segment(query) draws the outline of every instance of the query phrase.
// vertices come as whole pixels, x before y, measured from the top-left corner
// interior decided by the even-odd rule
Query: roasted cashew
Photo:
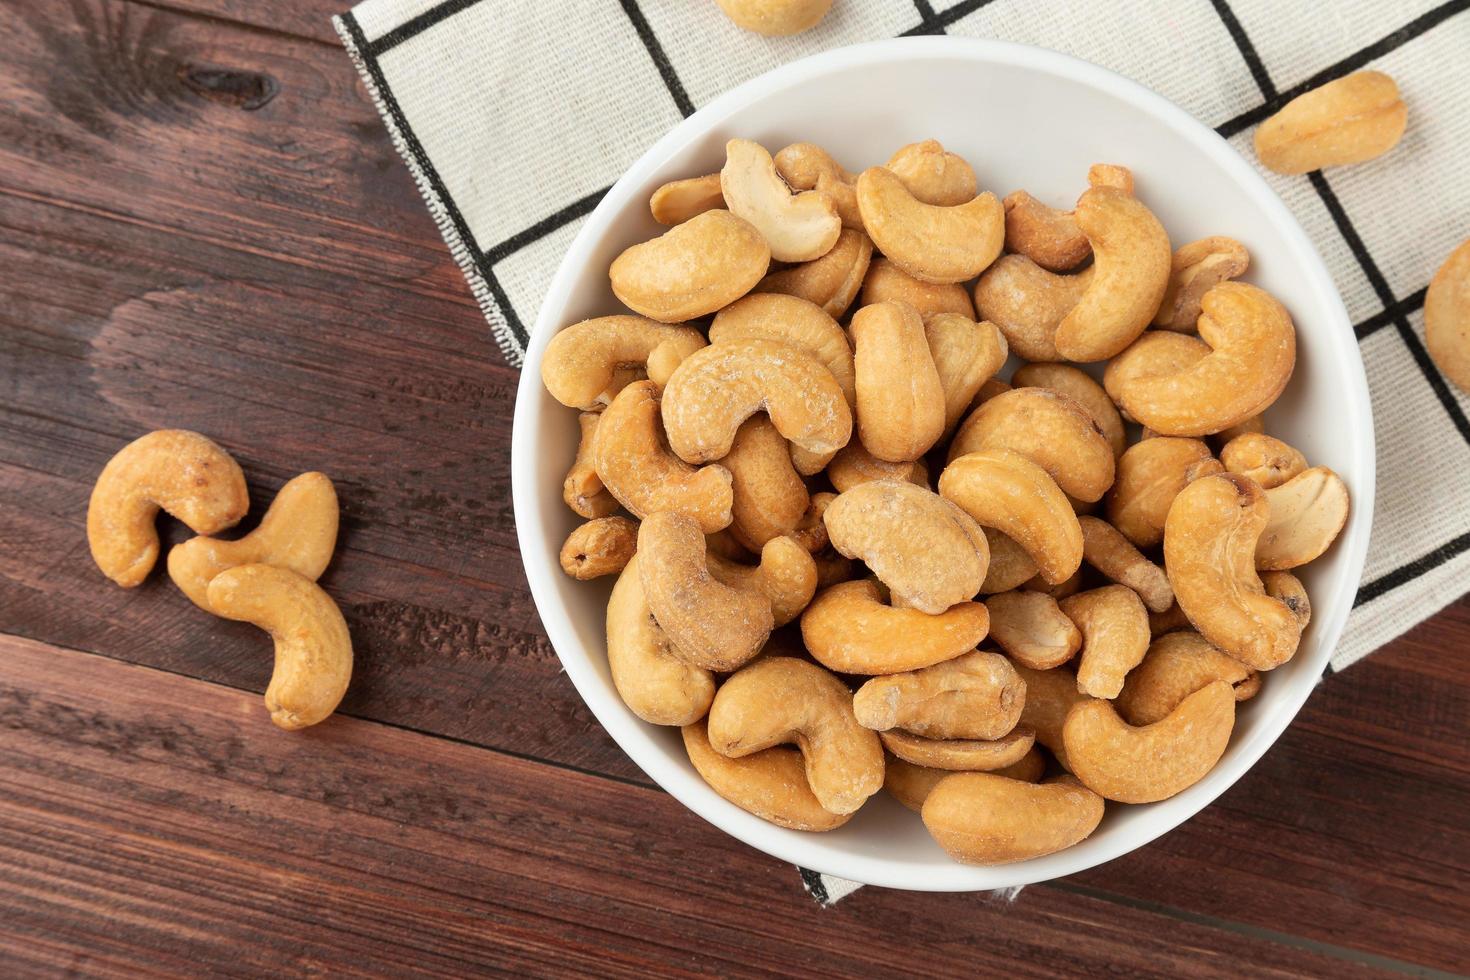
[[[968,163],[956,154],[946,151],[937,140],[930,139],[904,146],[894,153],[885,167],[898,176],[913,197],[926,204],[946,207],[962,205],[974,198],[977,192],[976,175]]]
[[[824,666],[841,673],[873,675],[912,671],[948,660],[974,649],[987,633],[989,618],[984,606],[974,602],[959,603],[939,615],[930,615],[914,609],[896,608],[881,601],[878,585],[868,579],[841,582],[820,591],[801,616],[801,632],[809,652]]]
[[[1278,439],[1260,432],[1242,434],[1225,443],[1220,452],[1220,461],[1226,470],[1246,476],[1268,491],[1290,481],[1308,468],[1307,460],[1300,452]]]
[[[1137,594],[1149,611],[1161,614],[1174,604],[1174,596],[1164,570],[1145,557],[1131,542],[1110,524],[1091,516],[1080,516],[1079,520],[1084,542],[1084,560],[1112,581],[1127,587]]]
[[[945,394],[928,344],[922,319],[914,308],[896,301],[862,307],[854,316],[850,328],[854,346],[857,387],[857,426],[859,439],[868,452],[880,459],[896,462],[917,460],[939,440],[945,429]]]
[[[1140,548],[1156,546],[1163,540],[1164,523],[1173,500],[1184,487],[1198,478],[1221,472],[1224,468],[1210,453],[1208,446],[1200,440],[1166,437],[1157,437],[1142,441],[1128,448],[1118,460],[1116,480],[1106,499],[1106,515],[1109,522],[1132,543]]]
[[[733,499],[731,532],[741,545],[753,551],[761,548],[768,540],[794,532],[811,502],[805,483],[792,465],[788,444],[765,415],[754,415],[742,423],[728,453],[720,462],[731,474]]]
[[[857,572],[856,564],[853,560],[839,554],[829,547],[812,554],[817,567],[818,583],[818,593],[823,592],[833,586],[853,580]]]
[[[1266,167],[1278,173],[1294,175],[1327,167],[1361,162],[1386,153],[1398,143],[1405,130],[1408,113],[1393,79],[1380,71],[1360,71],[1336,79],[1294,98],[1259,126],[1254,138],[1257,155]]]
[[[873,249],[871,240],[862,231],[844,230],[831,250],[818,259],[769,273],[759,282],[752,292],[792,295],[813,302],[834,318],[842,316],[852,303],[861,288],[869,269]]]
[[[944,850],[957,862],[975,865],[1000,865],[1037,858],[1072,846],[1087,838],[1100,823],[1105,809],[1103,799],[1071,777],[1063,777],[1036,785],[990,773],[960,773],[941,781],[929,794],[921,809],[925,826]]]
[[[1126,167],[1114,164],[1098,163],[1089,167],[1088,174],[1088,180],[1089,186],[1094,188],[1109,187],[1120,191],[1131,196],[1134,192],[1134,179],[1130,170]]]
[[[659,186],[650,197],[650,211],[655,221],[666,226],[677,225],[709,210],[726,208],[721,188],[720,174],[716,173],[698,177],[672,181]]]
[[[1090,266],[1075,274],[1061,275],[1048,272],[1023,254],[1004,255],[987,269],[974,287],[974,303],[980,317],[996,324],[1007,339],[1011,352],[1030,362],[1052,362],[1064,360],[1054,343],[1057,327],[1088,291],[1093,279],[1094,267]]]
[[[646,599],[636,556],[631,557],[619,576],[609,599],[606,621],[607,652],[612,682],[624,702],[641,720],[658,725],[686,725],[696,722],[705,716],[714,697],[716,686],[713,673],[688,663],[674,651],[671,641],[656,621]]]
[[[1100,499],[1114,481],[1115,463],[1112,447],[1092,416],[1070,397],[1051,388],[1020,388],[994,396],[974,411],[961,425],[949,448],[949,460],[980,450],[1007,449],[1021,454],[1045,470],[1065,493],[1087,503]]]
[[[1155,638],[1177,630],[1193,628],[1188,618],[1179,607],[1177,601],[1162,613],[1149,613],[1149,621],[1151,636]]]
[[[719,312],[710,326],[709,341],[715,345],[751,340],[770,340],[782,342],[808,352],[826,367],[841,388],[850,405],[855,405],[855,382],[853,352],[846,333],[835,320],[814,303],[796,297],[775,293],[760,293],[745,296]]]
[[[851,820],[851,814],[835,814],[823,808],[809,785],[802,756],[796,749],[780,746],[739,758],[728,758],[710,747],[706,722],[702,720],[682,727],[682,738],[689,758],[697,772],[718,795],[744,810],[780,826],[802,831],[819,832],[833,830]]]
[[[611,287],[618,299],[635,312],[665,323],[679,323],[713,313],[749,292],[767,273],[771,256],[768,244],[759,229],[724,209],[714,209],[694,216],[656,238],[627,248],[612,262],[609,272]]]
[[[1233,426],[1227,428],[1210,436],[1215,448],[1221,449],[1231,441],[1241,435],[1252,434],[1264,434],[1264,421],[1260,415],[1254,415]]]
[[[1153,640],[1144,659],[1129,675],[1113,704],[1129,725],[1144,726],[1163,720],[1184,698],[1216,680],[1231,684],[1236,702],[1248,700],[1260,691],[1261,674],[1218,650],[1193,630],[1181,630],[1166,634]]]
[[[954,771],[915,765],[890,754],[885,758],[885,774],[884,789],[906,808],[918,812],[933,789],[942,779],[954,775]],[[993,770],[987,774],[1030,783],[1038,782],[1046,769],[1046,761],[1041,751],[1034,746],[1019,761],[1008,766]]]
[[[1083,640],[1077,671],[1078,688],[1083,693],[1106,699],[1114,698],[1122,688],[1126,674],[1141,662],[1147,651],[1151,637],[1146,609],[1134,591],[1122,585],[1111,585],[1062,598],[1058,607],[1080,630]]]
[[[794,620],[810,603],[817,588],[817,568],[810,552],[792,537],[775,537],[763,545],[759,565],[746,565],[712,554],[706,556],[709,571],[717,581],[731,588],[763,595],[770,603],[774,627],[780,627]]]
[[[1005,449],[971,452],[948,463],[939,480],[939,492],[973,517],[981,525],[997,529],[1012,538],[1030,555],[1046,581],[1054,584],[1064,581],[1077,571],[1082,559],[1083,543],[1079,523],[1065,496],[1045,470],[1018,453]]]
[[[766,657],[735,673],[720,688],[710,709],[707,728],[710,745],[723,756],[738,758],[782,744],[796,744],[804,758],[807,780],[822,807],[837,814],[852,813],[883,786],[883,751],[876,735],[858,723],[852,709],[852,696],[842,681],[821,667],[796,658]]]
[[[777,171],[790,187],[799,191],[813,190],[828,197],[846,229],[862,232],[863,226],[856,198],[855,177],[837,163],[825,150],[811,143],[798,143],[789,145],[776,153],[773,159]]]
[[[854,695],[853,708],[861,725],[880,732],[896,728],[930,739],[992,740],[1001,738],[1015,729],[1025,701],[1025,685],[1006,658],[996,653],[978,650],[920,670],[871,678]]]
[[[1167,331],[1147,331],[1122,354],[1109,362],[1105,368],[1103,384],[1106,392],[1118,407],[1124,418],[1135,421],[1121,401],[1123,391],[1144,378],[1175,374],[1197,364],[1210,353],[1209,345],[1194,335]],[[1145,427],[1141,438],[1147,439],[1162,435]]]
[[[990,616],[990,636],[1012,660],[1021,665],[1036,670],[1048,670],[1069,661],[1082,646],[1083,635],[1052,596],[1033,591],[1012,591],[990,596],[984,601]]]
[[[691,327],[673,326],[638,316],[619,315],[594,318],[570,325],[555,335],[548,344],[541,365],[542,380],[548,391],[562,404],[583,410],[598,410],[611,403],[630,374],[619,369],[632,368],[635,376],[643,371],[657,350],[664,364],[674,365],[706,344],[703,333]]]
[[[825,491],[811,494],[808,506],[790,536],[814,555],[830,546],[830,540],[824,521],[826,508],[836,499],[837,494]]]
[[[1031,580],[1022,584],[1021,588],[1026,591],[1036,591],[1041,592],[1059,601],[1080,591],[1082,587],[1084,569],[1079,567],[1077,571],[1062,582],[1054,584],[1047,583],[1043,577],[1039,574]]]
[[[987,595],[1008,592],[1037,576],[1038,570],[1036,563],[1023,548],[1008,536],[994,528],[983,527],[990,552],[990,564],[980,592]]]
[[[896,463],[878,459],[868,452],[859,440],[854,440],[836,454],[827,468],[826,474],[836,490],[841,494],[863,483],[879,480],[890,479],[904,480],[917,486],[928,488],[928,475],[927,468],[922,459]]]
[[[1111,446],[1115,458],[1122,455],[1126,447],[1126,430],[1122,419],[1115,405],[1101,385],[1085,372],[1070,365],[1054,363],[1024,364],[1013,373],[1011,384],[1016,388],[1036,387],[1054,390],[1070,398],[1086,411]]]
[[[911,276],[887,258],[874,258],[869,266],[862,287],[860,305],[864,307],[880,303],[894,301],[909,303],[926,319],[940,313],[955,313],[974,321],[975,311],[968,292],[963,285],[954,283],[941,284],[925,282]]]
[[[588,580],[608,575],[621,573],[631,559],[636,549],[638,526],[636,522],[621,516],[611,516],[592,520],[578,526],[569,534],[560,552],[559,561],[564,572],[575,579]]]
[[[1438,269],[1430,282],[1424,303],[1424,327],[1426,348],[1434,362],[1449,380],[1463,391],[1470,394],[1470,239],[1459,245]]]
[[[1091,244],[1078,226],[1073,212],[1056,210],[1042,203],[1023,190],[1017,190],[1003,199],[1006,223],[1005,245],[1008,250],[1020,254],[1050,272],[1061,273],[1074,269],[1092,255]]]
[[[579,416],[579,442],[574,461],[568,472],[563,485],[563,498],[569,508],[584,518],[593,519],[609,516],[618,509],[619,503],[606,489],[596,471],[592,456],[595,434],[600,417],[600,413],[582,412]]]
[[[1032,749],[1035,740],[1034,733],[1029,729],[1019,727],[993,740],[927,738],[899,729],[886,730],[878,734],[884,748],[903,761],[928,768],[956,771],[992,771],[1016,764]]]
[[[295,730],[319,723],[334,711],[348,688],[354,656],[346,623],[335,602],[313,581],[289,569],[260,564],[244,564],[222,571],[211,579],[207,591],[207,609],[223,618],[251,623],[267,631],[275,642],[275,667],[263,699],[274,723],[283,729]]]
[[[145,579],[155,563],[160,547],[155,521],[160,509],[183,522],[197,534],[210,535],[235,526],[248,510],[249,500],[242,470],[224,449],[198,432],[168,429],[150,432],[128,444],[108,461],[91,492],[87,517],[87,537],[93,560],[107,577],[125,588],[135,587]]]
[[[1004,211],[998,199],[988,192],[958,206],[944,207],[926,204],[914,197],[900,178],[885,167],[872,167],[860,174],[857,183],[858,202],[865,228],[876,248],[910,275],[928,283],[959,283],[975,277],[995,260],[1004,245]]]
[[[1266,595],[1281,601],[1294,615],[1301,630],[1305,630],[1311,619],[1311,607],[1309,598],[1302,583],[1292,573],[1285,571],[1265,571],[1259,572]]]
[[[945,433],[951,433],[968,410],[982,387],[1007,360],[1008,346],[1003,334],[992,324],[986,322],[976,323],[966,316],[950,313],[938,313],[925,318],[924,329],[929,351],[937,372],[945,404]]]
[[[801,33],[817,25],[830,9],[832,0],[717,0],[719,6],[726,16],[740,28],[766,36],[779,37]]]
[[[1279,486],[1265,491],[1270,518],[1256,546],[1256,565],[1258,569],[1280,570],[1294,568],[1314,560],[1327,550],[1346,524],[1350,507],[1348,490],[1341,478],[1329,468],[1318,466],[1306,470]]]
[[[1242,276],[1249,266],[1249,253],[1241,243],[1229,237],[1213,236],[1183,245],[1173,253],[1169,283],[1152,325],[1169,330],[1192,332],[1202,310],[1201,301],[1205,293],[1218,284]]]
[[[731,139],[726,146],[726,161],[721,171],[721,190],[730,212],[750,223],[763,235],[769,246],[771,259],[784,262],[807,262],[822,256],[833,247],[843,227],[829,196],[814,191],[793,194],[779,174],[769,153],[760,144],[744,139]]]

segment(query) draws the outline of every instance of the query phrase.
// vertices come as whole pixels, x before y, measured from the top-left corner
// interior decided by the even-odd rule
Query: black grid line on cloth
[[[994,0],[966,0],[942,11],[935,12],[927,0],[914,0],[915,6],[921,17],[921,23],[903,32],[899,36],[943,35],[948,26],[989,4]]]
[[[1407,316],[1419,310],[1424,304],[1427,292],[1427,286],[1399,300],[1395,304],[1366,319],[1353,327],[1357,338],[1362,341],[1383,327],[1388,325],[1400,317]]]
[[[636,0],[621,0],[621,5],[652,60],[682,117],[687,118],[696,110],[675,70],[672,63]]]
[[[484,252],[485,261],[491,264],[498,262],[571,222],[591,213],[611,189],[610,185],[589,194],[506,239]]]
[[[825,906],[830,903],[830,896],[819,872],[798,866],[798,870],[802,879],[804,886],[808,892],[820,905]]]
[[[376,58],[402,43],[414,37],[451,16],[477,4],[481,0],[445,0],[445,1],[412,18],[360,49],[365,55]]]
[[[1442,545],[1419,558],[1405,564],[1361,586],[1354,602],[1354,608],[1365,604],[1415,579],[1463,553],[1470,550],[1470,531]]]

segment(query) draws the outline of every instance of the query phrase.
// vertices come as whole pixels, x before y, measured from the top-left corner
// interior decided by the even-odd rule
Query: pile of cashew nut
[[[274,671],[264,698],[273,723],[293,731],[321,722],[337,708],[350,682],[353,658],[348,628],[336,603],[315,583],[332,559],[340,514],[332,480],[320,472],[303,473],[284,484],[256,529],[234,541],[211,537],[238,524],[250,504],[243,471],[229,453],[207,437],[187,430],[156,430],[129,443],[106,464],[91,493],[87,519],[88,542],[96,564],[107,577],[126,589],[140,585],[152,570],[161,548],[155,522],[160,509],[187,525],[197,536],[172,548],[166,558],[169,577],[196,606],[219,617],[251,623],[269,632],[275,647]]]
[[[1297,350],[1289,312],[1263,289],[1237,281],[1250,261],[1242,243],[1217,236],[1175,247],[1122,166],[1095,165],[1073,211],[1056,210],[1021,190],[1002,199],[980,189],[971,165],[932,140],[901,148],[887,163],[853,174],[812,143],[768,148],[735,138],[721,172],[660,186],[649,203],[666,233],[626,249],[610,267],[612,292],[632,311],[573,323],[551,340],[540,368],[549,393],[579,414],[581,438],[565,483],[565,503],[587,521],[568,536],[560,561],[573,578],[617,575],[606,619],[610,677],[629,708],[648,723],[681,727],[690,761],[716,793],[781,827],[820,832],[838,827],[883,788],[914,811],[955,860],[983,865],[1024,860],[1074,845],[1094,831],[1108,802],[1145,803],[1173,797],[1206,775],[1227,749],[1237,710],[1297,648],[1311,608],[1294,569],[1324,554],[1347,521],[1349,493],[1339,476],[1263,430],[1261,416],[1291,380]],[[1027,361],[1005,383],[996,376],[1013,353]],[[1098,379],[1070,362],[1106,363]]]

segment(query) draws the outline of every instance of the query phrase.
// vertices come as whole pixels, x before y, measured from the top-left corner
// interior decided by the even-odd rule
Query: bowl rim
[[[710,792],[698,774],[669,762],[643,729],[649,727],[613,702],[587,656],[562,654],[582,648],[555,593],[556,562],[542,559],[544,515],[535,481],[537,444],[532,436],[540,393],[540,364],[548,340],[562,325],[552,318],[553,298],[567,294],[586,263],[589,253],[612,228],[613,220],[671,155],[740,109],[803,80],[852,67],[918,59],[978,61],[1042,71],[1101,90],[1131,104],[1171,128],[1217,162],[1247,195],[1254,198],[1298,263],[1324,320],[1323,333],[1353,344],[1354,354],[1343,361],[1345,421],[1358,434],[1351,444],[1359,479],[1342,547],[1354,595],[1361,580],[1372,525],[1376,463],[1372,413],[1366,374],[1346,309],[1321,256],[1295,216],[1264,179],[1224,138],[1173,102],[1133,80],[1074,56],[1014,42],[941,36],[884,39],[833,49],[776,67],[733,88],[690,115],[651,145],[610,188],[569,246],[547,290],[529,337],[515,406],[512,435],[512,499],[522,563],[543,626],[569,678],[602,727],[645,774],[686,807],[735,839],[786,862],[866,884],[923,891],[972,891],[1017,886],[1067,876],[1102,864],[1146,845],[1186,821],[1235,784],[1277,740],[1317,685],[1304,682],[1203,780],[1173,798],[1149,805],[1153,819],[1143,828],[1095,849],[1070,848],[1044,857],[1004,866],[907,866],[875,855],[810,853],[799,834],[769,825]],[[1321,639],[1309,677],[1319,678],[1338,643],[1352,605],[1351,596],[1335,607],[1333,617],[1313,623]]]

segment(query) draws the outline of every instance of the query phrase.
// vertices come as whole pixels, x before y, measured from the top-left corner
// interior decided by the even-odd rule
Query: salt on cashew
[[[988,631],[989,617],[982,603],[962,602],[936,616],[913,609],[896,608],[882,601],[877,583],[867,579],[841,582],[820,590],[801,616],[801,632],[806,646],[814,658],[828,668],[841,673],[873,675],[899,673],[923,668],[951,659],[976,648]]]
[[[863,483],[887,479],[903,480],[924,488],[928,487],[928,471],[923,459],[895,463],[878,459],[868,452],[859,440],[853,440],[834,456],[826,471],[828,478],[839,493],[845,492]]]
[[[664,323],[679,323],[711,314],[746,294],[766,275],[772,254],[761,230],[725,209],[712,209],[676,225],[657,238],[628,247],[612,262],[608,273],[615,297],[635,312]]]
[[[649,203],[651,214],[655,221],[666,226],[677,225],[706,211],[726,208],[721,188],[720,174],[716,173],[699,177],[676,180],[663,184],[652,193]]]
[[[872,242],[863,232],[846,229],[828,252],[815,260],[768,273],[752,291],[756,293],[771,293],[791,295],[807,300],[819,306],[829,315],[835,318],[844,314],[862,287],[872,259]]]
[[[828,369],[808,351],[772,340],[749,340],[708,346],[685,360],[670,378],[663,392],[662,416],[670,447],[679,457],[692,464],[721,459],[729,450],[738,427],[750,416],[763,409],[783,437],[812,454],[833,454],[848,442],[852,429],[852,414],[843,391]]]
[[[1157,545],[1163,540],[1164,524],[1173,501],[1181,490],[1196,479],[1222,472],[1223,466],[1211,454],[1207,445],[1200,440],[1168,437],[1158,437],[1139,442],[1128,448],[1118,460],[1116,480],[1106,498],[1105,512],[1109,523],[1140,549]]]
[[[1293,613],[1301,630],[1305,630],[1311,619],[1311,607],[1309,598],[1303,585],[1297,577],[1286,571],[1263,571],[1259,573],[1266,595],[1281,601]]]
[[[927,738],[899,729],[883,730],[877,734],[884,748],[903,761],[928,768],[956,771],[992,771],[1016,764],[1032,749],[1036,737],[1030,729],[1018,727],[1002,736],[993,740]]]
[[[860,174],[857,183],[858,202],[865,228],[876,248],[911,276],[932,283],[960,283],[975,277],[999,256],[1004,243],[1004,211],[998,199],[989,191],[961,205],[946,207],[931,205],[918,200],[896,174],[884,167],[872,167]]]
[[[1425,343],[1431,358],[1448,379],[1466,393],[1470,393],[1470,239],[1459,245],[1438,269],[1430,282],[1424,303],[1424,321]]]
[[[1020,254],[1049,272],[1061,273],[1073,270],[1092,255],[1091,244],[1078,226],[1073,212],[1054,209],[1042,203],[1023,190],[1017,190],[1003,199],[1006,225],[1005,244],[1009,251]]]
[[[714,750],[709,743],[707,724],[702,720],[682,727],[682,740],[691,763],[702,778],[718,795],[742,809],[779,826],[809,832],[822,832],[836,829],[851,819],[851,814],[834,814],[823,807],[810,787],[801,753],[793,748],[779,746],[739,758],[729,758]]]
[[[1111,703],[1094,699],[1070,709],[1063,732],[1070,769],[1084,785],[1106,799],[1129,803],[1148,803],[1170,798],[1198,782],[1214,767],[1228,745],[1235,718],[1234,687],[1225,681],[1213,681],[1186,697],[1160,721],[1139,728],[1125,723]]]
[[[292,570],[263,564],[244,564],[222,571],[209,582],[207,600],[210,611],[223,618],[251,623],[267,631],[274,641],[275,662],[271,680],[263,697],[274,724],[289,731],[320,723],[335,710],[348,688],[354,656],[347,625],[336,603],[314,582]]]
[[[1224,444],[1220,452],[1220,461],[1226,470],[1249,477],[1264,489],[1269,491],[1293,479],[1308,468],[1307,460],[1300,452],[1279,439],[1259,433],[1242,433]]]
[[[660,406],[657,386],[651,381],[639,381],[625,387],[600,418],[593,446],[593,464],[607,491],[635,516],[642,518],[654,512],[673,511],[691,516],[706,534],[728,526],[732,519],[733,490],[731,474],[724,466],[712,465],[694,468],[664,448],[660,420]]]
[[[905,762],[890,753],[885,760],[885,774],[884,789],[906,808],[918,812],[929,795],[941,780],[955,774],[952,770],[937,769]],[[1039,782],[1046,769],[1046,761],[1040,750],[1033,746],[1017,763],[988,772],[988,774],[1029,783]]]
[[[967,865],[1001,865],[1032,859],[1061,851],[1086,839],[1100,823],[1104,812],[1104,799],[1070,777],[1061,777],[1037,785],[988,773],[961,773],[941,781],[928,795],[921,812],[926,828],[951,858]]]
[[[1115,458],[1122,455],[1126,447],[1126,431],[1123,420],[1112,400],[1100,384],[1085,372],[1071,365],[1043,362],[1022,365],[1012,374],[1011,383],[1016,388],[1036,387],[1054,390],[1070,398],[1086,411],[1107,440],[1113,451]]]
[[[1210,352],[1195,364],[1175,373],[1139,376],[1119,388],[1120,404],[1131,416],[1157,432],[1168,435],[1197,436],[1218,432],[1265,410],[1283,391],[1295,367],[1296,345],[1294,326],[1285,308],[1265,291],[1246,283],[1228,282],[1219,284],[1205,294],[1198,323],[1199,335],[1211,348]],[[1126,351],[1116,364],[1131,357]]]
[[[297,476],[283,485],[256,529],[241,538],[228,541],[201,535],[171,548],[166,562],[170,578],[194,604],[211,613],[207,598],[208,583],[221,572],[237,565],[261,563],[287,568],[315,582],[325,570],[335,549],[339,520],[338,500],[332,482],[324,473],[310,472]]]
[[[807,262],[822,256],[833,247],[842,229],[842,224],[830,198],[816,190],[793,194],[778,172],[769,152],[758,143],[745,139],[731,139],[726,146],[726,160],[720,175],[722,193],[730,212],[752,224],[766,239],[772,260],[787,262]]]
[[[1064,275],[1049,272],[1024,255],[1010,254],[997,259],[981,276],[974,288],[974,303],[980,317],[994,323],[1006,337],[1012,353],[1029,362],[1056,362],[1064,359],[1054,343],[1058,326],[1088,291],[1094,277],[1094,267],[1090,266],[1074,274]]]
[[[1082,647],[1083,635],[1071,618],[1066,615],[1056,599],[1043,593],[1028,590],[1007,592],[991,596],[984,601],[990,615],[990,636],[1015,663],[1036,670],[1049,670],[1069,661]]]
[[[1172,504],[1165,526],[1164,543],[1165,567],[1179,605],[1196,629],[1219,649],[1256,670],[1269,670],[1286,662],[1296,653],[1302,626],[1287,604],[1266,594],[1256,571],[1256,543],[1270,520],[1270,506],[1263,491],[1249,479],[1235,474],[1223,473],[1198,479],[1182,490]]]
[[[983,527],[990,552],[990,562],[985,579],[981,586],[980,592],[987,595],[1009,592],[1037,576],[1038,568],[1028,553],[1017,542],[995,528]]]
[[[1003,738],[1016,727],[1025,701],[1025,685],[1006,658],[996,653],[978,650],[920,670],[871,678],[854,694],[853,707],[858,721],[869,729],[882,732],[897,728],[929,739],[991,740]]]
[[[1097,700],[1079,690],[1076,674],[1066,667],[1043,670],[1035,670],[1015,662],[1013,666],[1026,684],[1027,697],[1019,724],[1035,731],[1036,742],[1046,747],[1064,768],[1071,769],[1063,737],[1064,726],[1070,710],[1077,704]]]
[[[87,517],[87,538],[92,557],[105,576],[126,589],[138,586],[147,576],[157,559],[160,544],[155,522],[160,509],[181,521],[197,534],[210,535],[234,526],[243,518],[250,504],[242,469],[224,449],[203,435],[185,430],[155,430],[131,442],[110,459],[99,476],[90,496]]]
[[[1296,97],[1258,127],[1254,139],[1256,152],[1263,165],[1278,173],[1292,175],[1334,166],[1360,162],[1385,154],[1397,144],[1405,130],[1408,113],[1393,79],[1380,71],[1360,71],[1336,79]]]
[[[946,207],[962,205],[974,198],[977,192],[976,175],[968,163],[958,155],[945,150],[938,140],[929,139],[920,142],[909,144],[896,151],[886,164],[886,168],[897,175],[914,198],[926,204]]]
[[[633,556],[636,549],[638,526],[636,522],[621,516],[611,516],[591,520],[574,528],[565,541],[560,552],[559,559],[563,571],[571,577],[580,580],[589,580],[608,575],[621,573]]]
[[[1164,570],[1144,556],[1129,540],[1111,525],[1095,517],[1081,515],[1079,519],[1084,541],[1083,559],[1112,581],[1127,587],[1137,594],[1149,611],[1161,614],[1174,604],[1174,595]]]
[[[945,426],[946,397],[928,344],[922,319],[914,308],[896,301],[862,307],[854,316],[850,328],[855,354],[858,436],[866,450],[875,457],[892,462],[917,460],[942,437]]]
[[[1152,642],[1144,659],[1129,675],[1114,704],[1121,716],[1132,726],[1147,726],[1164,719],[1187,697],[1212,682],[1221,681],[1230,684],[1237,702],[1248,700],[1259,691],[1261,684],[1260,674],[1215,648],[1195,631],[1182,630],[1159,637]]]
[[[1169,283],[1152,325],[1163,329],[1187,332],[1193,331],[1201,311],[1201,301],[1205,293],[1219,283],[1240,277],[1249,268],[1249,253],[1240,242],[1226,236],[1213,236],[1185,244],[1173,253]]]
[[[1257,543],[1256,562],[1257,569],[1278,570],[1294,568],[1314,560],[1328,549],[1346,524],[1350,508],[1349,494],[1346,485],[1336,473],[1327,467],[1317,466],[1304,471],[1277,487],[1265,491],[1270,518]]]
[[[795,744],[803,755],[808,783],[822,807],[836,814],[853,813],[882,786],[884,761],[881,744],[874,733],[860,725],[853,713],[851,694],[841,680],[823,668],[807,661],[786,657],[766,657],[735,673],[721,686],[710,709],[707,728],[710,745],[723,756],[738,758],[782,744]]]
[[[1167,234],[1153,213],[1129,193],[1115,188],[1095,186],[1082,194],[1075,210],[1076,220],[1092,246],[1095,272],[1084,294],[1058,325],[1053,340],[1058,352],[1067,360],[1087,362],[1108,359],[1121,352],[1143,332],[1157,311],[1169,281],[1172,252]]]
[[[775,37],[789,36],[803,32],[817,25],[830,9],[832,0],[717,0],[719,6],[726,16],[740,28],[766,36]]]
[[[973,321],[975,317],[975,308],[965,287],[957,283],[940,284],[927,282],[914,278],[889,259],[880,257],[871,262],[863,282],[860,303],[863,307],[885,302],[896,301],[910,304],[926,319],[939,313],[952,313],[961,315]]]
[[[1044,580],[1052,584],[1063,582],[1078,570],[1082,559],[1083,541],[1077,518],[1065,496],[1046,471],[1020,454],[1006,449],[971,452],[948,463],[939,480],[939,493],[956,504],[983,526],[995,528],[1013,539],[1031,556]]]
[[[1062,598],[1058,607],[1078,627],[1083,639],[1077,671],[1078,690],[1095,698],[1113,699],[1122,688],[1126,675],[1141,662],[1147,651],[1151,637],[1146,609],[1135,592],[1123,585],[1110,585]]]
[[[548,344],[541,365],[542,380],[548,391],[562,404],[585,411],[600,409],[609,404],[626,382],[628,374],[619,370],[627,367],[642,372],[657,350],[663,363],[673,365],[707,344],[703,334],[692,327],[673,326],[638,316],[617,315],[594,318],[570,325],[554,335]]]
[[[578,417],[580,434],[576,455],[563,483],[563,498],[570,509],[584,518],[593,519],[609,516],[618,509],[619,503],[607,490],[596,472],[592,457],[596,430],[601,417],[599,413],[581,412]]]
[[[730,531],[742,547],[755,551],[774,538],[792,533],[801,521],[811,501],[805,483],[792,465],[788,444],[765,415],[757,414],[741,424],[729,451],[720,464],[730,472],[733,497],[731,506],[732,520]]]
[[[986,575],[989,559],[988,543],[979,526],[963,510],[928,489],[895,479],[866,482],[837,496],[823,515],[832,547],[845,556],[863,561],[890,591],[893,603],[936,615],[976,595]]]
[[[652,724],[682,726],[697,722],[706,715],[716,690],[714,675],[708,670],[688,663],[674,651],[671,640],[655,620],[643,589],[637,558],[634,554],[621,572],[609,599],[606,618],[607,654],[612,681],[622,700],[637,717]]]
[[[839,324],[817,305],[801,298],[775,293],[757,293],[741,298],[717,313],[709,328],[709,342],[717,345],[749,340],[772,340],[787,343],[811,354],[828,369],[841,388],[850,405],[855,404],[855,380],[853,354],[847,335]]]
[[[976,323],[966,316],[950,313],[937,313],[924,320],[924,330],[931,357],[937,372],[945,404],[945,433],[951,432],[967,412],[981,388],[1005,362],[1008,355],[1008,346],[1003,334],[992,324],[986,322]]]
[[[1070,397],[1054,389],[1022,387],[997,395],[976,409],[961,425],[949,448],[949,460],[983,449],[1009,449],[1024,456],[1045,470],[1065,493],[1084,502],[1098,501],[1114,482],[1115,460],[1110,443],[1090,414]]]
[[[712,554],[707,556],[707,565],[712,576],[719,582],[731,588],[764,595],[770,603],[774,627],[780,627],[796,619],[812,600],[817,586],[817,568],[810,552],[791,537],[775,537],[763,545],[759,565],[746,565]]]
[[[846,229],[862,232],[863,226],[856,198],[855,177],[839,164],[821,147],[804,142],[789,145],[776,153],[773,159],[777,171],[790,187],[799,191],[813,190],[828,197]]]

